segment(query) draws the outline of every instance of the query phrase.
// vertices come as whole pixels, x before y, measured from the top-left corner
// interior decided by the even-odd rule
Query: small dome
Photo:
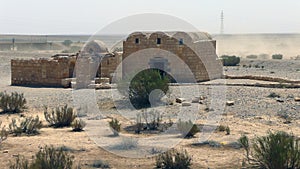
[[[90,54],[97,53],[108,53],[108,49],[105,44],[101,41],[97,40],[94,40],[89,42],[84,46],[83,51],[83,52],[90,53]]]

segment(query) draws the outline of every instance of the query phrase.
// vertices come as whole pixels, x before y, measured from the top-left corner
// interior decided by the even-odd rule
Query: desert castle
[[[84,87],[103,82],[111,82],[114,77],[122,78],[128,72],[150,68],[157,69],[170,75],[176,82],[183,83],[198,82],[210,80],[222,77],[222,69],[221,64],[216,54],[216,41],[212,39],[210,35],[204,32],[191,33],[185,32],[134,32],[127,37],[123,42],[122,52],[110,52],[103,42],[96,40],[89,41],[80,52],[74,55],[55,55],[48,59],[43,58],[26,60],[20,59],[15,59],[11,60],[11,85],[37,86],[70,87],[71,83],[78,86]]]

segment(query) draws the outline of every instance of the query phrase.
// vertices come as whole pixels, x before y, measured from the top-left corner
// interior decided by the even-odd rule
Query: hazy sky
[[[220,13],[224,9],[224,17],[225,33],[300,33],[300,0],[0,0],[0,34],[6,33],[37,34],[92,34],[114,21],[130,15],[144,13],[159,13],[171,15],[182,19],[192,24],[200,30],[206,31],[212,33],[220,33]]]

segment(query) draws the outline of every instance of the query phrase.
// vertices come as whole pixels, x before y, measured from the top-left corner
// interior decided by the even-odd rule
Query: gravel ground
[[[157,108],[162,111],[165,118],[173,118],[196,117],[198,123],[208,123],[207,118],[211,115],[220,115],[219,123],[230,126],[231,132],[230,136],[217,132],[212,134],[210,139],[223,142],[232,142],[237,140],[241,134],[247,133],[250,138],[259,135],[264,135],[269,129],[293,132],[296,136],[300,136],[300,102],[294,101],[294,97],[300,97],[300,89],[271,88],[222,85],[219,84],[233,84],[258,83],[255,81],[247,80],[218,80],[195,85],[173,86],[171,88],[170,99],[164,100],[167,102],[173,102],[173,105],[161,106]],[[13,154],[22,153],[27,153],[25,156],[30,158],[40,145],[47,143],[57,145],[67,145],[75,149],[86,149],[82,152],[74,153],[77,160],[82,160],[99,159],[99,153],[101,158],[110,162],[114,168],[153,168],[154,159],[130,159],[122,158],[107,152],[97,146],[86,134],[80,133],[76,134],[69,132],[69,129],[63,129],[55,130],[51,128],[43,128],[41,135],[32,137],[12,137],[7,140],[4,145],[4,149],[8,149],[9,153],[4,155],[2,159],[0,151],[0,169],[7,164],[7,159],[12,159]],[[28,102],[28,113],[42,115],[43,106],[45,105],[52,108],[66,104],[74,105],[73,93],[72,89],[54,88],[35,88],[14,86],[10,86],[10,59],[16,58],[49,57],[56,52],[40,53],[0,52],[0,91],[14,91],[23,92]],[[238,166],[242,163],[243,155],[243,151],[229,148],[191,147],[191,143],[197,141],[197,138],[182,141],[178,147],[186,149],[193,157],[194,168],[228,168],[232,168],[232,165]],[[277,61],[271,60],[258,60],[254,61],[246,60],[242,60],[240,67],[228,67],[224,68],[225,73],[229,75],[264,75],[291,79],[294,80],[300,80],[299,71],[300,65],[300,61],[284,60]],[[125,114],[133,111],[122,108],[117,111],[118,103],[122,103],[127,100],[120,96],[116,97],[111,95],[116,89],[110,90],[102,90],[92,91],[90,95],[79,97],[82,101],[96,101],[102,113],[106,116],[111,116],[120,118],[123,125],[128,125],[126,118],[134,121],[135,114]],[[195,96],[203,96],[208,97],[200,104],[192,102],[192,106],[182,107],[180,103],[175,103],[175,98],[180,97],[184,97],[190,103]],[[258,68],[246,68],[241,65],[264,65],[264,69]],[[267,96],[273,92],[281,96],[279,98],[271,98]],[[225,106],[225,101],[234,101],[234,106]],[[283,117],[291,119],[291,124],[284,124],[285,120]],[[0,120],[5,120],[9,117],[5,115],[0,115]],[[273,83],[271,82],[259,82],[262,83]],[[21,142],[26,142],[25,146]]]

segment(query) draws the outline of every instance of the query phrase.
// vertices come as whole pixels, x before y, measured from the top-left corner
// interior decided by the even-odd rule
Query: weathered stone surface
[[[187,100],[184,98],[176,98],[176,103],[181,103]]]
[[[207,98],[205,96],[201,96],[200,95],[199,100],[205,100]]]
[[[199,97],[196,97],[192,99],[192,103],[199,103],[199,99],[200,101]]]
[[[296,97],[293,99],[297,102],[300,102],[300,97]]]
[[[226,101],[226,105],[228,106],[232,106],[236,103],[233,101]]]
[[[126,41],[123,42],[123,60],[130,56],[134,57],[136,63],[140,65],[122,63],[123,72],[133,72],[138,67],[145,67],[156,68],[155,65],[160,65],[162,69],[174,77],[176,77],[176,81],[180,83],[190,83],[214,79],[222,77],[222,67],[221,62],[217,60],[216,49],[216,41],[208,36],[194,36],[193,33],[179,32],[155,32],[151,33],[145,32],[134,32],[127,37]],[[154,49],[150,52],[140,53],[140,56],[135,56],[136,52],[148,49]],[[167,51],[178,57],[168,57]],[[184,64],[172,59],[179,57]],[[179,39],[183,39],[183,44],[179,44]],[[156,48],[161,50],[157,53],[154,52]],[[161,44],[156,44],[159,37]],[[166,54],[162,54],[162,51],[166,51]],[[198,35],[203,33],[197,32]],[[208,37],[206,38],[199,38],[201,37]],[[186,64],[186,67],[182,66]]]
[[[182,106],[186,107],[187,106],[191,106],[191,103],[189,102],[184,102],[183,101]]]
[[[284,99],[280,98],[276,98],[277,103],[278,102],[282,102],[280,103],[284,102]]]

